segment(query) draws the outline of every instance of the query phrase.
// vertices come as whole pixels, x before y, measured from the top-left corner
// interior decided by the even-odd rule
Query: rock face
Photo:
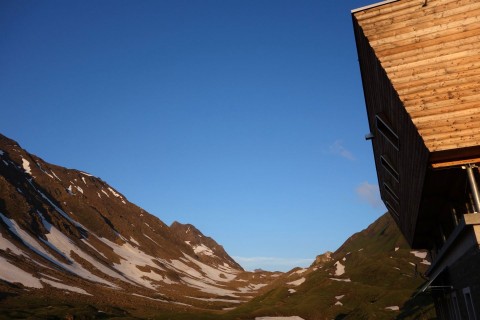
[[[331,261],[332,257],[331,258],[332,252],[328,251],[320,255],[318,255],[312,265],[313,266],[322,266],[326,264],[327,262]]]
[[[213,239],[205,236],[193,226],[174,223],[170,228],[160,220],[127,200],[125,196],[102,180],[87,173],[50,164],[22,149],[15,141],[0,134],[0,271],[0,292],[9,296],[31,295],[62,299],[67,295],[85,303],[112,303],[121,306],[141,304],[163,309],[216,309],[231,308],[251,298],[269,281],[264,279],[261,286],[248,286],[257,283]],[[267,279],[271,273],[264,273]]]
[[[243,268],[227,254],[222,246],[215,242],[212,238],[204,236],[196,227],[190,224],[182,224],[175,221],[170,227],[170,229],[175,236],[179,241],[182,241],[192,248],[197,258],[201,261],[211,265],[220,265],[232,267],[238,270],[243,270]]]

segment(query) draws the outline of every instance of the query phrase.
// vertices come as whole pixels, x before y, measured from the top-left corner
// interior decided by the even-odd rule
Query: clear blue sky
[[[296,265],[308,265],[317,254],[336,249],[352,234],[363,229],[386,210],[378,201],[375,170],[370,142],[363,140],[368,129],[350,10],[375,2],[370,0],[318,1],[243,0],[101,1],[42,1],[6,0],[0,2],[0,132],[19,142],[22,147],[52,163],[89,172],[105,180],[132,201],[169,224],[176,220],[192,224],[224,246],[228,253],[247,269],[286,270]]]

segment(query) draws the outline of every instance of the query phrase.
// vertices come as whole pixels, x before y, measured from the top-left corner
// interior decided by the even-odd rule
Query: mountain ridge
[[[3,292],[18,294],[25,288],[46,289],[62,289],[67,286],[86,300],[100,290],[108,302],[122,290],[151,303],[175,305],[190,308],[219,310],[237,305],[258,292],[257,288],[244,285],[249,276],[211,237],[206,237],[197,229],[192,226],[189,235],[182,232],[183,225],[178,223],[171,227],[127,200],[125,196],[102,180],[85,172],[50,164],[22,149],[17,142],[0,135],[0,232],[2,243],[0,255],[5,266],[17,271],[14,276],[4,269],[0,276],[3,280],[0,286]]]
[[[300,316],[304,319],[353,319],[374,317],[388,319],[395,317],[427,319],[432,314],[430,300],[410,300],[411,296],[424,281],[420,276],[429,264],[426,252],[411,251],[388,213],[382,216],[365,229],[351,236],[335,251],[319,255],[309,268],[293,268],[290,272],[246,271],[213,239],[205,235],[193,225],[174,221],[170,226],[129,201],[123,194],[101,179],[88,173],[51,164],[21,148],[17,142],[0,134],[0,309],[5,318],[62,319],[75,316],[80,319],[103,318],[147,319],[251,319],[264,316]]]

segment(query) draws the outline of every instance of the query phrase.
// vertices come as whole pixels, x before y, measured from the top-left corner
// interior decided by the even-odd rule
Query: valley
[[[430,266],[426,252],[411,251],[391,218],[387,213],[366,229],[352,236],[336,251],[323,254],[308,268],[296,268],[288,272],[246,271],[213,239],[205,235],[194,226],[175,222],[170,226],[129,201],[123,194],[100,179],[88,173],[51,164],[21,148],[17,142],[0,134],[0,319],[67,319],[115,318],[150,319],[252,319],[270,316],[297,316],[303,319],[358,319],[372,316],[385,319],[396,317],[429,319],[434,313],[430,299],[421,294],[411,299],[425,281],[421,274]]]

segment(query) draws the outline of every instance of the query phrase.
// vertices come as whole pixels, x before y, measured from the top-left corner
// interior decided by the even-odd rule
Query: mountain
[[[423,295],[412,297],[425,280],[421,276],[429,264],[426,253],[410,250],[395,224],[388,214],[381,217],[366,229],[350,237],[338,250],[318,255],[311,267],[294,269],[288,272],[246,271],[228,255],[224,248],[192,225],[175,222],[170,226],[129,201],[121,192],[91,174],[51,164],[21,148],[16,142],[0,134],[0,319],[152,319],[252,319],[265,316],[297,316],[303,319],[354,319],[431,318],[433,313],[431,301]]]
[[[175,222],[169,227],[160,220],[132,203],[120,192],[99,178],[85,172],[65,168],[48,163],[22,149],[16,142],[0,134],[0,304],[5,314],[29,317],[43,310],[46,304],[70,304],[73,299],[78,306],[89,306],[98,311],[112,309],[116,313],[143,316],[151,311],[218,310],[232,308],[250,299],[267,285],[274,273],[264,272],[262,279],[246,272],[212,239],[205,236],[193,226]],[[29,310],[17,310],[26,299],[31,303],[36,301]],[[136,314],[135,309],[147,310]]]
[[[269,315],[288,316],[297,316],[306,319],[435,319],[433,303],[429,296],[424,294],[415,295],[425,281],[422,275],[430,264],[425,251],[412,251],[391,217],[387,212],[366,229],[351,236],[338,250],[320,255],[310,267],[305,269],[295,269],[286,274],[286,280],[267,292],[240,306],[229,315],[233,318],[248,319]]]

